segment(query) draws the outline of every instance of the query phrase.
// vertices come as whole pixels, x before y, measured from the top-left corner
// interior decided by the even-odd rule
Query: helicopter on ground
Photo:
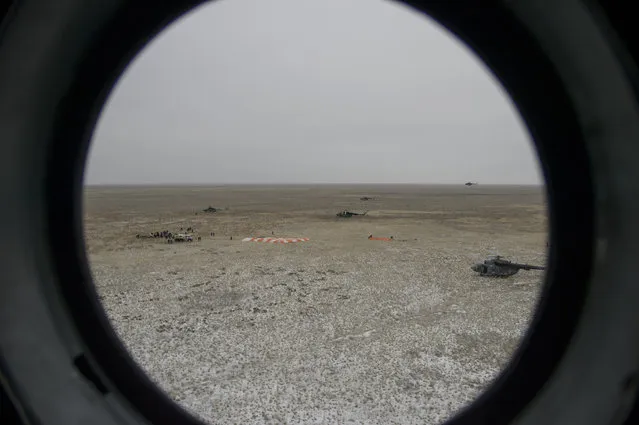
[[[362,216],[366,215],[367,211],[363,213],[358,213],[346,210],[343,210],[336,214],[337,217],[344,218],[350,218],[354,216]]]
[[[481,263],[477,263],[471,266],[472,271],[479,272],[480,276],[497,277],[509,277],[517,274],[521,270],[545,270],[545,267],[512,262],[504,259],[500,256],[493,256],[489,257]]]

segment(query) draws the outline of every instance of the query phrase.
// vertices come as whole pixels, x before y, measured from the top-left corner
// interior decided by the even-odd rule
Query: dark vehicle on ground
[[[473,271],[478,272],[481,276],[496,277],[509,277],[515,275],[521,270],[545,270],[545,267],[511,262],[512,261],[506,260],[499,256],[488,257],[484,262],[475,264],[471,268]]]
[[[354,216],[362,216],[366,215],[367,212],[362,213],[358,213],[345,210],[342,211],[336,214],[337,217],[344,218],[350,218]]]

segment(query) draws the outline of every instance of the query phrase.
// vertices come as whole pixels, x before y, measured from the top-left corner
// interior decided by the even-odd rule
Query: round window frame
[[[639,182],[639,168],[631,164],[639,129],[634,62],[623,61],[624,47],[609,34],[606,20],[577,1],[548,3],[534,0],[477,6],[472,2],[404,2],[430,16],[460,38],[487,64],[512,97],[533,136],[547,184],[551,238],[547,280],[529,331],[508,365],[488,390],[450,420],[451,424],[482,423],[543,423],[580,418],[576,423],[588,424],[629,409],[637,384],[639,314],[632,309],[632,300],[639,298],[633,254],[639,251],[639,230],[633,219],[639,210],[639,197],[631,182]],[[3,221],[12,223],[3,243],[13,246],[0,260],[6,275],[0,287],[0,378],[25,417],[70,423],[82,417],[96,423],[116,423],[125,417],[157,423],[200,423],[157,388],[129,356],[110,325],[93,289],[83,239],[81,200],[84,167],[92,131],[107,96],[126,66],[153,36],[183,14],[203,3],[198,1],[100,1],[60,0],[53,9],[44,0],[29,0],[13,6],[0,29],[0,159],[4,178],[0,182],[9,210],[0,211]],[[569,394],[576,382],[589,390]],[[605,364],[605,374],[591,368]],[[612,349],[602,348],[602,338]],[[565,404],[558,410],[557,397]],[[578,43],[589,46],[586,53]]]

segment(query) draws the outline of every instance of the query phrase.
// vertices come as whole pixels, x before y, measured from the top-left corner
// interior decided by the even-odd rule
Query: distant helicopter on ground
[[[465,186],[471,186],[479,184],[476,182],[469,182],[471,181],[467,182],[466,181]]]
[[[500,256],[492,256],[487,258],[484,262],[476,264],[470,267],[473,271],[478,272],[481,276],[498,277],[509,277],[516,274],[521,270],[545,270],[545,267],[516,263],[504,259]]]
[[[367,211],[363,213],[358,213],[345,210],[342,211],[336,214],[337,217],[346,218],[350,218],[354,216],[362,216],[366,215]]]

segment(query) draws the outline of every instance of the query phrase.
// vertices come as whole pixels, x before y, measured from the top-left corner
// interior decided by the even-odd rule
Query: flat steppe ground
[[[134,359],[165,392],[195,415],[215,424],[308,423],[435,424],[449,417],[481,393],[507,364],[525,333],[543,283],[544,271],[523,271],[507,279],[479,277],[469,266],[494,253],[522,263],[546,264],[547,216],[543,187],[521,186],[426,186],[410,185],[320,186],[118,187],[86,187],[84,207],[87,250],[98,293],[115,329]],[[169,244],[162,239],[136,239],[136,234],[193,226],[202,241]],[[247,236],[310,237],[308,242],[273,244],[241,241]],[[368,212],[364,217],[339,218],[334,214],[343,209]],[[368,240],[368,235],[394,237],[392,242]],[[215,214],[201,211],[209,205],[219,209]]]

